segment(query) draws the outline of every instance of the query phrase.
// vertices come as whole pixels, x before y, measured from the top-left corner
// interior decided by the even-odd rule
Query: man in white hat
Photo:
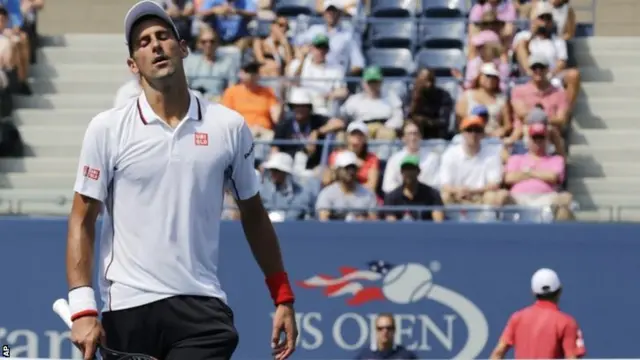
[[[263,183],[260,190],[260,194],[266,207],[270,212],[271,218],[281,218],[284,220],[301,220],[308,214],[313,207],[314,203],[314,199],[311,193],[295,180],[292,175],[293,171],[293,158],[287,153],[278,152],[272,153],[268,161],[262,165],[269,172],[269,176]],[[273,214],[279,214],[282,216],[277,216]]]
[[[336,169],[336,181],[326,187],[319,193],[316,205],[316,210],[319,220],[324,221],[333,219],[356,220],[363,220],[367,219],[374,220],[378,219],[377,214],[373,210],[377,205],[376,195],[357,181],[358,159],[355,153],[346,150],[338,153],[335,159],[334,165]]]
[[[503,359],[506,355],[510,348],[514,347],[514,359],[574,359],[582,357],[586,354],[582,333],[575,319],[570,315],[559,310],[558,304],[562,290],[562,285],[556,272],[547,268],[541,268],[534,273],[531,280],[531,288],[536,300],[534,304],[516,312],[511,316],[499,341],[491,356],[492,359]]]
[[[85,359],[93,359],[98,341],[105,341],[105,347],[128,353],[140,353],[164,360],[198,360],[229,359],[237,347],[238,335],[233,323],[233,314],[218,280],[219,234],[224,188],[231,189],[237,201],[245,234],[256,259],[262,270],[274,304],[273,330],[271,336],[273,354],[277,360],[284,360],[294,351],[297,334],[293,305],[294,296],[284,268],[277,238],[258,192],[259,185],[254,168],[254,145],[250,130],[239,114],[223,106],[200,99],[189,90],[182,63],[189,51],[168,14],[154,1],[141,1],[131,8],[125,18],[125,38],[129,52],[127,63],[131,72],[139,78],[142,91],[139,97],[123,106],[100,113],[89,122],[81,150],[68,229],[67,252],[67,274],[72,322],[71,340],[82,350]],[[103,207],[103,225],[98,266],[103,306],[101,323],[92,284],[93,273],[95,220]]]

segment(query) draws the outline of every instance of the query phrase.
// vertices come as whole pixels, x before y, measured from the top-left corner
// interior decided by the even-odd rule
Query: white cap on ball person
[[[541,268],[534,273],[531,280],[531,288],[534,294],[539,295],[543,295],[552,294],[560,290],[562,286],[559,278],[557,274],[554,270],[547,268]]]
[[[130,39],[132,30],[135,24],[141,19],[145,17],[155,17],[170,25],[177,39],[180,39],[180,35],[176,26],[172,20],[162,7],[162,6],[155,2],[150,0],[144,0],[137,3],[130,8],[125,17],[124,25],[125,29],[125,39],[127,46],[130,46]]]
[[[336,156],[334,166],[336,168],[345,168],[349,166],[358,166],[358,159],[355,153],[351,151],[346,150],[339,152]]]

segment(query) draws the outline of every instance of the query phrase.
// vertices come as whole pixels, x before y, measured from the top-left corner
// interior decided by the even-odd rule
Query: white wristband
[[[84,286],[82,287],[76,288],[70,291],[68,295],[70,311],[73,318],[73,315],[80,313],[84,311],[90,311],[92,310],[97,312],[97,303],[96,303],[94,290],[88,286]]]

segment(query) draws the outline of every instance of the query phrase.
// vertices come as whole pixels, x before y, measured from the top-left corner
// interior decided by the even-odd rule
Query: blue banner
[[[499,224],[339,223],[296,222],[276,224],[286,264],[297,296],[296,306],[300,335],[296,359],[348,359],[375,342],[373,321],[379,312],[390,312],[396,315],[398,341],[416,352],[422,358],[486,358],[495,344],[510,314],[531,303],[530,277],[537,268],[549,266],[558,272],[565,287],[560,308],[576,317],[583,331],[589,357],[638,357],[639,351],[635,343],[640,324],[637,300],[640,296],[640,283],[636,277],[640,272],[640,226],[611,224],[559,224],[541,225]],[[0,220],[0,245],[3,294],[0,298],[0,344],[10,346],[13,357],[75,358],[64,324],[50,309],[54,299],[66,296],[65,259],[66,222],[61,220],[13,220]],[[269,357],[272,305],[260,271],[254,260],[238,223],[224,223],[222,227],[220,278],[236,316],[236,325],[240,333],[240,343],[234,359],[264,359]]]

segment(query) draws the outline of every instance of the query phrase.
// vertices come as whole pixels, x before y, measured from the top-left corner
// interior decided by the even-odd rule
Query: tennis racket
[[[103,345],[98,344],[99,352],[103,360],[158,360],[153,357],[148,355],[122,352],[110,349]],[[66,299],[58,299],[52,305],[53,310],[64,322],[71,330],[72,325],[70,308]]]

